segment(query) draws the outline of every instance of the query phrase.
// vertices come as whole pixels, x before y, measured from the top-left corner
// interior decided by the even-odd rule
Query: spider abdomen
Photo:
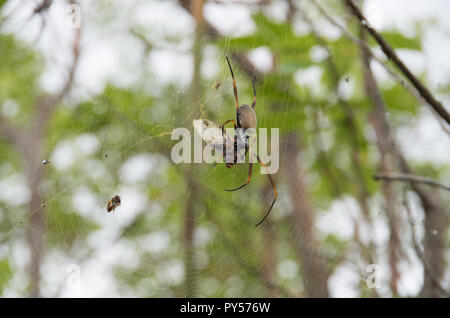
[[[237,113],[237,118],[239,127],[241,127],[245,129],[251,128],[255,128],[256,129],[257,124],[257,120],[255,112],[253,108],[248,105],[243,105],[238,108]]]

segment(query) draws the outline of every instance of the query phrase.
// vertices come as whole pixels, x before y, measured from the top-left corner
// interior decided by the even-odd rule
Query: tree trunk
[[[446,245],[445,243],[447,239],[446,235],[448,227],[448,217],[443,207],[433,206],[424,207],[426,211],[424,225],[425,229],[425,235],[423,244],[424,248],[424,258],[429,267],[424,266],[424,284],[421,293],[422,297],[440,297],[442,294],[436,284],[436,280],[440,281],[445,273],[445,267],[446,263],[445,258],[445,251]],[[436,193],[435,198],[438,203],[440,199]]]
[[[276,256],[276,240],[275,229],[272,222],[269,217],[261,224],[262,228],[262,242],[263,246],[262,263],[262,267],[261,271],[263,280],[270,282],[274,281],[274,273],[277,265]],[[278,290],[272,285],[267,287],[266,292],[267,293],[266,297],[278,297],[279,295]],[[272,188],[269,183],[262,191],[264,197],[272,196],[273,192]]]
[[[393,165],[394,159],[390,152],[390,143],[389,128],[383,119],[384,115],[384,110],[383,101],[377,87],[376,82],[370,67],[370,57],[367,51],[362,48],[361,52],[364,75],[364,83],[366,93],[373,102],[373,110],[369,117],[369,121],[374,129],[377,139],[377,146],[380,156],[379,170],[383,173],[388,173],[394,171]],[[398,266],[400,259],[402,249],[399,234],[401,232],[399,216],[396,201],[398,197],[395,184],[390,182],[381,182],[382,191],[385,199],[385,204],[390,232],[388,249],[389,251],[389,264],[391,273],[390,282],[391,289],[394,295],[398,294],[398,281],[400,277]],[[364,29],[361,27],[361,40],[365,41]]]
[[[29,297],[40,297],[40,265],[44,250],[45,219],[43,203],[43,194],[40,187],[42,182],[43,175],[43,171],[40,159],[41,147],[41,140],[42,132],[38,131],[30,131],[23,140],[21,145],[27,182],[31,195],[29,203],[27,238],[30,251],[29,278],[30,276],[29,289]]]
[[[185,297],[191,298],[196,296],[197,292],[197,276],[195,258],[194,236],[195,226],[195,221],[194,202],[196,201],[195,196],[197,189],[194,178],[193,169],[192,169],[187,174],[188,186],[190,190],[190,195],[187,199],[186,208],[184,213],[183,232],[184,264],[185,262],[185,279],[184,283],[185,287]]]
[[[296,133],[291,133],[284,142],[284,155],[285,161],[283,165],[284,169],[284,173],[287,178],[291,198],[294,207],[292,213],[292,229],[294,236],[294,244],[296,244],[297,250],[301,265],[305,290],[307,297],[329,297],[329,293],[327,283],[330,273],[325,262],[320,256],[320,252],[313,236],[313,222],[314,214],[307,191],[307,186],[304,182],[304,172],[298,161],[298,155],[300,151],[299,141]]]
[[[411,187],[418,195],[425,214],[424,229],[425,227],[425,236],[423,244],[424,250],[424,284],[421,293],[422,297],[436,297],[442,294],[439,287],[436,286],[445,274],[445,253],[446,235],[448,224],[448,219],[446,210],[437,190],[430,190],[419,184],[412,182]],[[391,151],[401,171],[405,173],[414,174],[391,134],[390,127],[385,116],[386,108],[372,73],[370,66],[370,61],[368,53],[362,48],[362,53],[365,72],[366,84],[366,88],[368,95],[373,101],[374,105],[374,109],[371,122],[376,132],[379,145],[385,152]],[[391,222],[399,223],[396,216],[390,215],[390,222],[391,231],[396,230],[396,237],[392,238],[392,231],[390,246],[393,241],[400,247],[400,240],[398,236],[399,231],[396,224],[391,224]],[[386,183],[383,184],[387,198],[391,195]],[[394,272],[395,278],[399,276],[399,272]]]
[[[197,277],[196,272],[194,239],[195,225],[195,208],[194,204],[197,200],[197,195],[198,191],[195,179],[194,167],[189,167],[186,173],[187,177],[187,183],[191,194],[187,200],[184,216],[183,229],[183,241],[185,257],[185,281],[186,297],[195,297],[197,293]],[[191,4],[191,12],[196,22],[195,37],[193,49],[193,58],[194,70],[189,95],[189,107],[197,107],[197,103],[202,93],[201,74],[202,52],[203,20],[203,0],[194,0]]]

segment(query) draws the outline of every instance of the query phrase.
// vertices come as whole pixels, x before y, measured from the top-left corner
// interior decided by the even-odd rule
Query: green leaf
[[[8,282],[11,278],[13,273],[8,260],[7,259],[3,259],[1,260],[0,261],[0,295],[1,295]]]
[[[394,48],[410,49],[415,50],[421,50],[421,43],[419,38],[411,38],[407,37],[400,33],[391,31],[392,32],[381,32],[382,35],[390,45]]]
[[[412,114],[416,114],[419,104],[416,98],[415,98],[400,85],[396,85],[388,89],[382,90],[382,94],[388,108],[388,109],[405,112],[408,112]]]
[[[252,16],[257,28],[256,34],[237,38],[226,38],[220,41],[219,40],[219,45],[225,48],[235,51],[248,51],[263,46],[267,46],[274,54],[281,53],[287,56],[294,56],[298,58],[300,54],[304,55],[308,54],[310,50],[316,43],[314,37],[310,34],[298,37],[294,32],[291,24],[287,23],[277,23],[272,21],[263,14],[259,13]]]

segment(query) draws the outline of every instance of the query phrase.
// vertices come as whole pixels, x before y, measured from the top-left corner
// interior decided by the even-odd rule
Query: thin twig
[[[258,83],[262,79],[263,75],[253,64],[246,54],[244,53],[232,51],[228,54],[239,66],[249,77],[254,79],[255,83]],[[204,23],[204,28],[205,34],[209,36],[213,39],[219,39],[222,35],[212,24],[205,20]],[[191,0],[178,0],[179,4],[186,10],[190,13]]]
[[[445,123],[443,123],[442,119],[437,113],[425,100],[417,91],[414,87],[403,79],[398,73],[394,71],[388,66],[386,62],[382,60],[371,51],[369,47],[366,43],[362,41],[347,30],[338,22],[331,16],[314,0],[310,0],[310,1],[322,15],[326,20],[340,30],[344,36],[363,49],[367,51],[371,58],[377,62],[396,82],[407,90],[412,95],[418,100],[428,106],[432,113],[436,118],[438,122],[444,131],[448,134],[450,134],[450,130]]]
[[[38,97],[36,103],[35,124],[32,130],[37,131],[43,132],[45,127],[50,119],[55,109],[63,100],[68,94],[72,88],[78,64],[80,53],[81,28],[76,28],[72,44],[72,62],[68,69],[68,74],[65,82],[60,91],[56,94],[49,97],[45,96]]]
[[[421,183],[436,187],[437,187],[450,191],[450,186],[441,183],[433,179],[425,177],[415,175],[411,174],[395,173],[389,173],[380,174],[382,173],[374,175],[374,179],[377,180],[400,181],[406,181],[416,183]]]
[[[358,18],[362,25],[372,36],[378,43],[385,54],[400,70],[408,79],[428,103],[449,125],[450,123],[450,115],[444,107],[442,103],[436,99],[428,89],[406,66],[393,49],[380,33],[377,32],[362,13],[358,7],[354,4],[352,0],[344,0],[349,7],[354,16]]]
[[[72,55],[73,53],[72,63],[69,68],[68,76],[65,84],[62,88],[60,92],[55,96],[54,101],[55,106],[65,97],[70,90],[72,86],[79,59],[80,53],[81,28],[77,28],[75,31],[74,37],[72,45]]]
[[[416,237],[415,228],[411,211],[407,198],[407,192],[406,187],[403,191],[403,198],[402,203],[404,206],[407,213],[407,217],[411,228],[411,237],[413,244],[414,250],[417,256],[421,261],[425,269],[429,274],[434,283],[441,292],[448,297],[450,297],[450,293],[441,285],[440,280],[438,276],[431,265],[426,259],[424,255],[423,249],[419,245],[419,243]]]

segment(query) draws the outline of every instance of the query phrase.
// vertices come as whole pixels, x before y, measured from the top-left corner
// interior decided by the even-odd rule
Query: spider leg
[[[236,81],[234,75],[230,62],[227,56],[226,55],[226,59],[228,63],[230,70],[233,81],[233,86],[234,94],[236,105],[236,109],[240,108],[239,107],[238,97]]]
[[[232,122],[233,122],[234,127],[236,130],[236,121],[234,119],[230,119],[226,121],[220,126],[222,129],[222,133],[224,128],[224,127],[227,123]]]
[[[220,162],[222,161],[224,156],[224,152],[226,151],[227,147],[232,146],[232,142],[228,134],[225,132],[224,127],[228,122],[233,122],[235,125],[235,120],[231,119],[223,123],[220,127],[222,131],[223,140],[222,147],[222,151],[218,157],[215,161],[210,167],[213,168]],[[233,127],[236,129],[236,126]]]
[[[252,83],[254,96],[253,101],[251,106],[253,110],[254,109],[256,105],[256,92],[254,80],[252,78]]]
[[[240,186],[234,189],[225,189],[225,191],[235,191],[240,189],[244,187],[250,183],[252,175],[252,165],[254,164],[250,163],[249,164],[249,169],[248,178],[247,182]]]
[[[226,121],[220,126],[220,127],[222,131],[222,134],[225,142],[226,141],[227,143],[228,139],[228,136],[225,131],[224,127],[227,123],[232,122],[233,122],[234,128],[236,131],[236,121],[234,119],[230,119]]]
[[[276,186],[272,178],[271,174],[267,174],[270,182],[273,188],[274,194],[274,199],[269,209],[265,215],[255,226],[256,227],[260,225],[267,217],[271,211],[275,202],[277,198],[277,191]],[[258,162],[265,167],[268,172],[268,170],[266,164],[260,159],[258,155],[256,155]]]
[[[223,155],[222,153],[210,167],[213,168],[217,165],[219,161],[221,161],[223,157]]]

